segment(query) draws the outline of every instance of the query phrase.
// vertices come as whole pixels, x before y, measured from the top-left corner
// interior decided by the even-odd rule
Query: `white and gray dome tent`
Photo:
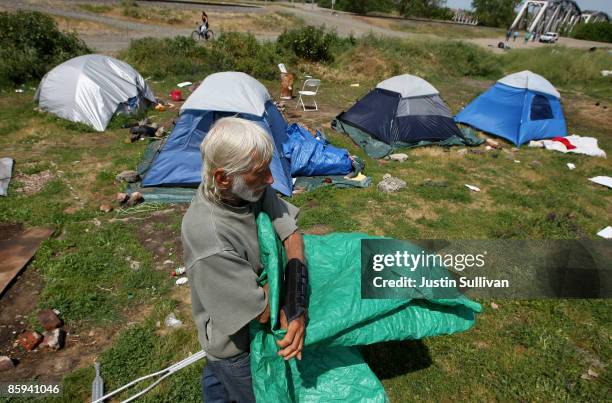
[[[452,145],[466,143],[465,137],[456,125],[449,109],[441,98],[437,89],[421,78],[406,73],[383,81],[346,111],[337,116],[332,125],[336,130],[345,132],[366,149],[367,154],[375,158],[379,158],[389,152],[393,147],[427,145],[433,144]],[[381,151],[367,151],[375,148]]]
[[[39,103],[40,108],[70,121],[83,123],[92,127],[98,131],[104,131],[109,121],[118,110],[134,111],[147,101],[152,103],[156,102],[154,95],[141,75],[128,64],[108,56],[93,54],[73,58],[55,67],[44,76],[40,83],[34,99]]]

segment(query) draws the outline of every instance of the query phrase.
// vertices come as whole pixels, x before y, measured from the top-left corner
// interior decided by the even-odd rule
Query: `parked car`
[[[559,34],[554,32],[547,32],[539,37],[539,42],[551,43],[555,43],[557,42],[559,38]]]

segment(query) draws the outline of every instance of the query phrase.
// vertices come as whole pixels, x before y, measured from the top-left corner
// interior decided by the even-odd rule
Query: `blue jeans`
[[[202,383],[202,388],[203,398],[206,403],[222,403],[231,402],[246,403],[255,402],[252,384],[250,365],[250,355],[247,351],[236,356],[221,360],[216,361],[208,360],[203,372]]]

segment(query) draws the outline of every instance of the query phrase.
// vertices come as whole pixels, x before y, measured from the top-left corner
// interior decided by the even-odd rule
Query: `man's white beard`
[[[261,190],[256,191],[248,187],[244,181],[243,177],[240,175],[234,177],[232,184],[231,191],[233,195],[243,200],[250,202],[256,202],[260,199],[264,192],[265,188]]]

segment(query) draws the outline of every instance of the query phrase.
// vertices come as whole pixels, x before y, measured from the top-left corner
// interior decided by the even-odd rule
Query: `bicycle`
[[[209,40],[213,40],[214,38],[214,31],[210,29],[202,30],[202,25],[199,25],[197,30],[193,31],[191,35],[191,38],[197,41],[203,39],[207,41]]]

